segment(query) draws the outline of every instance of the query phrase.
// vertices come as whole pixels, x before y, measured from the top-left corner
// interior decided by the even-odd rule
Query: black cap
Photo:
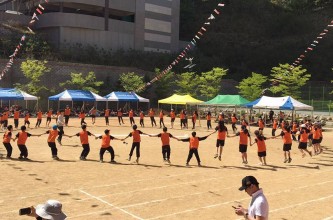
[[[137,129],[137,125],[133,125],[132,129],[133,128],[135,131]]]
[[[242,181],[242,186],[238,189],[241,191],[247,189],[251,184],[258,185],[259,185],[258,181],[257,180],[254,176],[247,176],[243,178]]]
[[[110,132],[110,131],[111,130],[107,129],[103,132],[106,134]]]

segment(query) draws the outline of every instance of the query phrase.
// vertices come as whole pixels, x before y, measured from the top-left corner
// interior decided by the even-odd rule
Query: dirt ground
[[[16,159],[20,154],[15,142],[13,144],[13,160],[4,159],[5,149],[1,144],[0,151],[2,155],[0,162],[1,179],[0,190],[0,219],[33,219],[30,217],[18,216],[18,209],[42,203],[49,199],[55,199],[63,202],[63,209],[70,219],[138,219],[142,220],[163,219],[243,219],[235,215],[232,207],[239,204],[248,205],[250,198],[246,193],[238,190],[245,175],[255,175],[268,198],[270,209],[270,219],[292,220],[299,219],[323,220],[333,219],[333,148],[331,144],[333,140],[332,132],[324,132],[323,145],[325,149],[322,154],[313,157],[307,156],[302,158],[295,141],[292,148],[292,163],[283,164],[282,139],[267,140],[267,166],[259,165],[255,145],[248,148],[249,165],[243,166],[238,149],[238,137],[227,138],[221,161],[214,159],[216,134],[211,135],[207,140],[200,142],[199,151],[203,167],[198,167],[194,156],[190,163],[190,167],[185,166],[189,144],[171,139],[171,165],[162,161],[160,138],[143,136],[141,144],[141,154],[140,165],[127,161],[132,139],[128,139],[128,144],[115,140],[111,142],[115,150],[117,164],[99,163],[100,140],[90,139],[91,150],[87,161],[80,161],[79,157],[82,150],[78,137],[63,138],[63,147],[57,144],[60,161],[51,160],[51,152],[46,142],[47,135],[29,138],[27,144],[31,161],[20,161]],[[124,126],[119,126],[115,117],[110,122],[111,135],[122,138],[132,130],[126,117]],[[95,125],[91,125],[91,119],[87,118],[88,130],[95,134],[102,134],[106,128],[103,118],[98,118]],[[72,135],[81,131],[78,118],[70,118],[69,127],[65,127],[65,134]],[[174,129],[168,129],[174,136],[185,137],[191,135],[192,129],[181,130],[178,119]],[[144,133],[155,134],[162,132],[158,127],[151,128],[149,118],[145,118],[146,128],[140,128]],[[201,121],[201,125],[196,130],[199,137],[209,134],[205,125],[205,121]],[[43,134],[46,130],[44,118],[41,127],[27,130],[33,134]],[[271,128],[265,128],[265,136],[270,137]],[[103,160],[109,161],[110,155],[106,153]],[[170,119],[166,118],[166,126],[170,128]],[[36,119],[31,119],[33,126]],[[252,135],[255,128],[251,127]]]

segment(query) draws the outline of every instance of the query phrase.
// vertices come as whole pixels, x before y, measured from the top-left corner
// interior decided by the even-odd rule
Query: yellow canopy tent
[[[175,94],[167,98],[160,100],[158,100],[158,104],[169,104],[173,105],[174,104],[183,105],[195,103],[200,103],[204,102],[200,100],[194,98],[189,95],[179,95]]]

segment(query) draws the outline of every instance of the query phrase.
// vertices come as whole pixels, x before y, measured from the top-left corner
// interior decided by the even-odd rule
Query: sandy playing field
[[[57,144],[60,161],[51,160],[51,152],[46,142],[47,135],[29,138],[27,144],[31,161],[20,161],[16,159],[20,154],[15,142],[13,144],[13,160],[7,160],[3,156],[0,160],[1,177],[0,208],[0,219],[33,219],[30,217],[18,216],[18,209],[42,203],[49,199],[57,199],[63,203],[63,209],[70,219],[197,219],[243,219],[235,215],[232,207],[239,204],[248,205],[250,198],[246,193],[238,190],[245,175],[255,175],[268,199],[270,207],[270,219],[281,219],[285,220],[306,219],[324,220],[333,219],[333,150],[332,145],[333,137],[331,132],[324,132],[324,152],[318,156],[302,158],[297,148],[297,142],[293,142],[292,153],[293,161],[289,164],[283,164],[282,139],[267,140],[267,166],[260,166],[257,158],[256,145],[248,148],[249,165],[243,166],[237,144],[240,138],[227,138],[222,160],[214,159],[216,137],[216,133],[200,143],[199,151],[203,167],[198,167],[194,156],[189,167],[185,166],[189,144],[171,139],[171,166],[162,160],[160,139],[155,137],[142,136],[140,165],[127,161],[132,139],[127,139],[128,145],[116,140],[111,142],[116,154],[117,164],[99,163],[100,140],[90,139],[91,150],[87,161],[80,161],[79,157],[82,149],[78,137],[68,138],[63,136],[63,147]],[[132,130],[126,117],[124,126],[119,126],[115,118],[110,121],[111,135],[122,138]],[[89,132],[96,134],[102,134],[106,128],[103,118],[98,118],[96,125],[91,125],[90,118],[87,118]],[[79,118],[70,118],[69,126],[64,129],[66,134],[72,135],[80,131]],[[182,137],[190,135],[191,129],[181,130],[177,119],[175,129],[168,129],[173,135]],[[158,127],[151,128],[149,119],[145,118],[146,127],[141,129],[144,133],[155,134],[162,132]],[[202,126],[196,129],[198,136],[204,136],[209,134],[202,120]],[[43,119],[42,128],[27,130],[33,134],[45,133],[45,119]],[[271,129],[266,127],[265,136],[270,136]],[[5,149],[1,144],[0,153],[5,156]],[[110,155],[106,153],[103,160],[109,161]],[[33,126],[36,120],[30,119]],[[168,128],[170,119],[166,118]],[[232,128],[228,124],[229,134]],[[251,128],[252,134],[255,128]]]

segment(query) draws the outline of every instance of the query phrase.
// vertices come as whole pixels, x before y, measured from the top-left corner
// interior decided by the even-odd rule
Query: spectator
[[[44,204],[40,204],[35,207],[37,208],[31,207],[31,214],[29,214],[29,216],[34,217],[38,220],[46,219],[49,220],[63,220],[67,218],[66,214],[62,212],[62,205],[59,201],[55,200],[49,200]]]

